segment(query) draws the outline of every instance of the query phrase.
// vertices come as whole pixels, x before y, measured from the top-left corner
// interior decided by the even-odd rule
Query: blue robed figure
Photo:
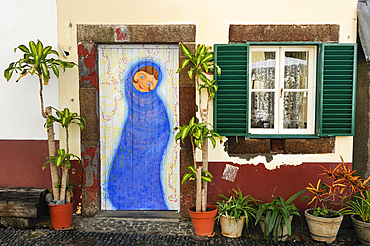
[[[164,104],[158,93],[158,90],[164,78],[163,69],[159,64],[150,59],[143,59],[132,64],[125,76],[124,81],[125,96],[128,106],[128,113],[126,117],[117,148],[110,164],[107,189],[111,204],[118,210],[164,210],[168,209],[165,202],[161,174],[163,157],[167,147],[170,135],[170,125],[166,109]]]

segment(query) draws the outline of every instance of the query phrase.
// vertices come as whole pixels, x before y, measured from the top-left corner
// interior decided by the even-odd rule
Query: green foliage
[[[356,196],[352,197],[356,199],[352,200],[351,199],[350,207],[349,211],[345,214],[352,214],[360,216],[360,217],[364,223],[365,222],[370,223],[370,193],[367,189],[367,191],[365,191],[365,196],[363,196],[363,194],[360,196]]]
[[[67,174],[66,186],[66,190],[70,191],[71,196],[73,196],[73,186],[77,186],[76,187],[78,186],[77,183],[71,182],[69,182],[69,175]],[[59,188],[60,190],[61,186],[61,178],[58,174],[59,180],[59,181],[56,187],[57,188]]]
[[[188,136],[189,136],[191,140],[193,147],[196,147],[200,149],[204,142],[207,138],[211,140],[213,147],[217,146],[216,145],[216,141],[215,138],[219,138],[221,143],[223,141],[222,140],[221,136],[217,133],[213,131],[213,129],[212,125],[208,124],[211,128],[212,129],[207,129],[207,124],[203,123],[196,123],[194,118],[193,116],[191,120],[190,120],[188,125],[183,124],[179,127],[176,127],[175,130],[181,130],[175,135],[175,139],[177,142],[180,138],[182,141]]]
[[[188,76],[192,79],[195,74],[196,78],[196,82],[198,83],[197,89],[206,89],[210,97],[213,98],[215,97],[215,93],[217,90],[217,85],[215,84],[215,80],[209,80],[205,74],[213,74],[214,70],[214,66],[217,70],[217,72],[220,76],[221,72],[220,67],[215,64],[213,64],[214,58],[213,52],[211,52],[211,46],[206,46],[203,44],[198,44],[194,55],[182,42],[181,44],[181,49],[186,58],[183,62],[181,66],[177,71],[178,73],[187,66],[190,65],[190,68],[188,72]],[[202,82],[200,84],[198,78]]]
[[[65,153],[67,152],[63,149],[58,149],[57,152],[57,156],[48,156],[45,161],[43,165],[42,169],[45,169],[47,164],[51,162],[53,162],[55,163],[57,167],[67,167],[69,170],[71,166],[70,161],[70,160],[72,157],[77,158],[79,161],[80,163],[81,159],[79,157],[71,153]]]
[[[196,171],[193,166],[188,166],[187,168],[191,171],[190,173],[186,173],[183,177],[181,184],[183,184],[188,180],[196,180]],[[206,171],[202,170],[201,180],[204,182],[212,182],[212,178],[213,178],[212,174],[208,171]]]
[[[257,209],[256,208],[256,204],[257,200],[250,196],[243,196],[241,191],[238,186],[238,190],[232,188],[234,194],[229,198],[221,194],[220,196],[224,199],[217,202],[216,205],[218,208],[218,216],[215,218],[218,219],[223,215],[229,219],[230,225],[233,217],[237,224],[240,217],[245,216],[245,221],[247,228],[249,222],[252,218],[256,218]]]
[[[44,126],[48,129],[54,122],[56,122],[60,123],[62,127],[67,129],[70,125],[71,123],[76,124],[80,127],[81,131],[83,130],[86,123],[85,119],[77,114],[78,113],[71,113],[69,109],[67,108],[66,108],[62,111],[60,111],[53,107],[50,107],[56,111],[57,117],[50,115],[49,114],[47,122]]]
[[[322,167],[324,172],[320,175],[326,175],[331,180],[328,182],[323,182],[320,178],[315,186],[310,183],[306,190],[313,194],[313,198],[308,198],[308,205],[313,204],[313,215],[316,216],[330,218],[337,217],[341,215],[350,214],[348,210],[351,196],[355,194],[360,194],[364,198],[363,192],[367,192],[370,188],[367,184],[370,178],[364,180],[358,176],[354,176],[355,170],[350,170],[345,164],[341,155],[341,163],[337,165],[333,170]],[[339,208],[339,210],[332,210]]]
[[[65,70],[65,68],[71,68],[76,65],[76,63],[63,61],[59,59],[51,58],[47,57],[50,55],[54,55],[58,56],[58,52],[54,50],[53,51],[51,46],[44,47],[41,41],[38,39],[37,44],[33,41],[29,41],[29,47],[22,44],[15,48],[14,53],[18,49],[24,53],[22,58],[15,62],[10,63],[8,67],[4,72],[4,76],[8,82],[11,78],[14,72],[20,74],[20,77],[15,81],[17,82],[23,77],[28,74],[32,75],[36,74],[40,79],[42,78],[45,85],[47,85],[49,81],[50,77],[50,68],[58,79],[59,73],[58,66]]]
[[[283,222],[284,222],[287,228],[288,234],[290,237],[291,233],[291,223],[289,219],[290,215],[296,215],[301,217],[296,206],[292,202],[302,194],[306,191],[303,190],[291,196],[286,202],[282,197],[276,197],[272,202],[268,203],[260,204],[257,212],[256,221],[255,225],[263,215],[265,217],[264,224],[264,235],[268,242],[271,243],[277,244],[278,240],[279,232],[281,230]],[[302,219],[301,222],[302,225]]]

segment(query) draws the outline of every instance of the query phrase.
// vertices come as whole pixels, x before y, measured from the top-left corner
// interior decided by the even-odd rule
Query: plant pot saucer
[[[206,236],[199,236],[194,234],[191,236],[191,240],[195,242],[205,242],[210,240],[210,238]]]
[[[59,231],[63,231],[74,230],[76,226],[76,221],[74,224],[73,222],[71,226],[58,229],[54,229],[54,230]]]

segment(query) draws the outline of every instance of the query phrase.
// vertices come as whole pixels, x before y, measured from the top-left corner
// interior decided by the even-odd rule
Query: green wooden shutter
[[[218,88],[214,102],[214,127],[216,132],[223,136],[246,136],[248,133],[248,60],[249,44],[215,44],[214,49],[215,62],[221,69],[221,74],[219,77],[215,72],[215,77],[217,82]]]
[[[357,49],[357,44],[329,44],[325,43],[322,44],[321,59],[321,81],[319,95],[319,107],[320,111],[318,115],[319,119],[319,135],[324,136],[354,136],[355,105],[356,75]]]

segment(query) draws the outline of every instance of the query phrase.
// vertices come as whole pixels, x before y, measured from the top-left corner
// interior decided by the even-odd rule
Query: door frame
[[[100,211],[101,205],[100,168],[101,164],[100,159],[99,85],[98,72],[98,56],[97,45],[105,43],[120,44],[151,44],[155,43],[160,44],[178,44],[183,43],[195,52],[196,26],[191,24],[171,25],[91,25],[77,24],[77,31],[78,54],[79,60],[79,89],[80,115],[85,118],[87,123],[85,128],[81,135],[82,178],[83,182],[82,189],[82,214],[89,216],[94,216]],[[195,83],[194,79],[189,79],[186,68],[179,73],[179,124],[186,124],[194,116],[196,111],[195,98]],[[180,186],[180,215],[187,218],[187,208],[191,206],[194,202],[194,185],[189,183],[187,186]],[[184,175],[186,167],[192,164],[192,153],[190,141],[181,142],[180,157],[180,179]],[[185,59],[179,45],[179,65]]]

